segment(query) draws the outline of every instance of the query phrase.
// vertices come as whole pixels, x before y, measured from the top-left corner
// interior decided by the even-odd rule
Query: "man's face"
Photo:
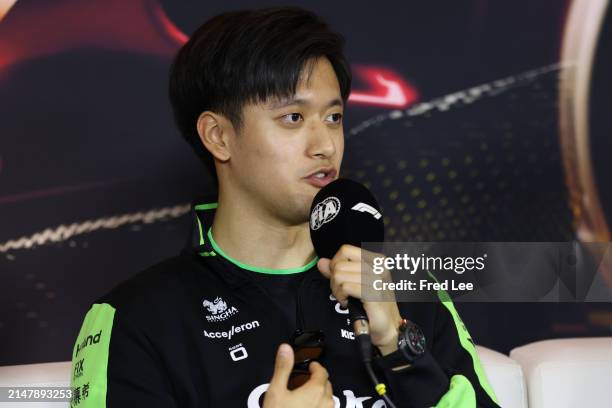
[[[307,81],[300,81],[294,97],[288,100],[276,100],[258,104],[248,104],[244,106],[242,131],[230,140],[231,155],[228,172],[232,187],[242,190],[240,196],[247,196],[251,203],[292,225],[308,221],[310,206],[315,195],[322,187],[338,177],[344,149],[343,122],[343,107],[338,80],[328,58],[318,58]]]

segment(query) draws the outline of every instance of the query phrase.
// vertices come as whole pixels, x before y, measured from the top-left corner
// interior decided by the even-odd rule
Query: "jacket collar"
[[[282,275],[295,274],[305,272],[313,268],[318,261],[318,257],[316,257],[304,266],[296,268],[282,269],[273,269],[259,268],[244,264],[226,255],[223,251],[215,242],[210,230],[218,204],[216,200],[207,200],[193,206],[194,221],[193,231],[191,240],[193,249],[199,257],[206,258],[224,265],[223,272],[219,276],[233,286],[238,286],[248,281],[253,281],[250,272],[261,273],[276,275]]]

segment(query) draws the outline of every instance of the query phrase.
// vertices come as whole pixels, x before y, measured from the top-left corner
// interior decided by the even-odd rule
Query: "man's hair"
[[[181,133],[214,175],[214,162],[212,156],[201,143],[196,129],[197,119],[201,113],[208,110],[222,115],[229,119],[236,129],[242,129],[242,109],[246,103],[264,102],[272,98],[286,98],[294,96],[302,71],[308,76],[317,57],[325,57],[330,61],[338,80],[342,99],[346,102],[350,92],[352,75],[343,51],[345,41],[342,35],[331,30],[324,20],[312,12],[296,7],[275,7],[270,8],[229,12],[218,15],[207,21],[193,33],[189,40],[179,51],[170,69],[169,95],[176,122]]]

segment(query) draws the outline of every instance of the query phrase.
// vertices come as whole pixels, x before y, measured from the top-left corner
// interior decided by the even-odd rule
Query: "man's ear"
[[[217,159],[221,161],[228,161],[231,155],[228,143],[230,135],[234,131],[231,122],[223,116],[210,111],[205,111],[198,116],[197,129],[201,142],[212,155]]]

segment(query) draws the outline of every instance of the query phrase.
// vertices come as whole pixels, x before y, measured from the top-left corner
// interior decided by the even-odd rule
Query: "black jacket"
[[[385,407],[384,402],[377,396],[360,359],[346,313],[331,295],[329,283],[316,269],[316,259],[304,268],[290,271],[297,291],[288,306],[274,298],[256,274],[276,271],[254,271],[226,256],[206,232],[203,212],[212,212],[214,205],[198,206],[199,246],[150,268],[119,285],[94,303],[86,316],[73,351],[73,407],[259,407],[273,371],[275,353],[280,343],[288,340],[296,328],[324,330],[327,344],[321,362],[329,372],[337,407]],[[426,335],[428,352],[409,368],[394,372],[386,367],[386,358],[379,360],[377,365],[390,390],[390,395],[399,407],[496,407],[494,394],[486,379],[470,336],[450,300],[442,298],[438,303],[403,303],[399,305],[402,315],[418,324]]]

